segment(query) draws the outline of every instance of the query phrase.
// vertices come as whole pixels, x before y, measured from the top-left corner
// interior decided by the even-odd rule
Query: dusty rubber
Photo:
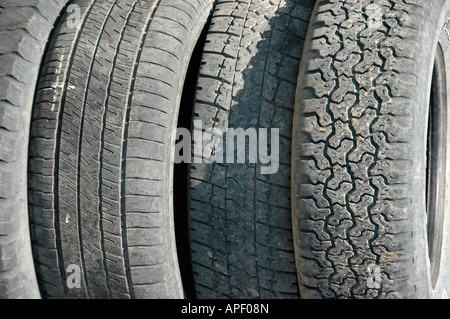
[[[40,285],[43,295],[50,298],[184,298],[176,252],[172,203],[173,148],[176,123],[184,79],[193,49],[212,8],[213,0],[187,1],[151,0],[109,0],[87,1],[76,0],[71,3],[80,9],[80,23],[73,28],[72,12],[65,13],[52,38],[42,69],[34,107],[29,158],[29,186],[33,245]],[[80,288],[75,288],[67,285],[75,266],[81,270]]]
[[[0,2],[0,298],[39,298],[40,294],[36,278],[31,247],[27,201],[27,159],[29,135],[29,126],[35,90],[39,69],[46,45],[53,27],[67,1],[63,0],[33,0],[25,1],[6,0]]]
[[[428,257],[426,195],[427,120],[429,112],[430,91],[433,66],[439,41],[449,42],[448,31],[444,33],[449,16],[449,3],[444,1],[409,1],[405,0],[353,1],[321,1],[317,3],[310,25],[300,68],[296,105],[294,114],[293,171],[292,187],[294,240],[301,295],[305,298],[428,298],[434,294],[430,278],[430,263]]]
[[[299,298],[294,258],[290,213],[290,150],[293,109],[298,68],[304,40],[314,1],[247,0],[243,1],[218,1],[207,37],[198,80],[193,119],[202,121],[204,130],[234,128],[280,128],[280,162],[278,171],[271,175],[261,175],[261,164],[193,163],[190,168],[190,204],[189,223],[191,255],[197,298]]]

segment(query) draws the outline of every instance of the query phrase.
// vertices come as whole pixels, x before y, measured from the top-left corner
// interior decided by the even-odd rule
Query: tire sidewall
[[[446,168],[445,173],[446,177],[445,194],[446,194],[445,203],[446,210],[444,214],[443,236],[442,243],[440,264],[438,278],[435,286],[433,288],[430,283],[429,288],[431,292],[431,297],[435,299],[447,299],[450,291],[450,234],[449,230],[450,214],[450,208],[449,193],[450,189],[449,180],[450,154],[448,145],[447,144],[446,153]],[[439,19],[439,24],[436,31],[436,36],[434,42],[434,53],[438,48],[439,45],[442,49],[444,58],[445,70],[445,76],[447,89],[446,100],[447,115],[448,115],[448,106],[450,103],[450,80],[450,35],[448,28],[450,21],[450,3],[447,1]],[[450,127],[450,116],[447,116],[447,127]],[[450,141],[450,135],[447,129],[447,142]]]

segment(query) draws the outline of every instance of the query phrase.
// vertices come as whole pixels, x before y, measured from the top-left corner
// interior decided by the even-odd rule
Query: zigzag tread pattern
[[[422,43],[420,30],[416,27],[424,21],[427,12],[417,3],[381,0],[377,1],[318,1],[308,35],[309,49],[303,58],[295,114],[294,179],[295,208],[293,212],[297,266],[302,294],[307,298],[385,298],[407,296],[412,288],[405,284],[409,268],[414,262],[409,239],[407,211],[411,208],[412,199],[409,194],[411,182],[408,178],[411,172],[413,160],[408,150],[413,128],[412,102],[414,92],[409,88],[417,85],[416,66]],[[369,288],[367,284],[370,274],[367,268],[376,264],[381,270],[381,287]],[[377,9],[379,16],[373,19]]]

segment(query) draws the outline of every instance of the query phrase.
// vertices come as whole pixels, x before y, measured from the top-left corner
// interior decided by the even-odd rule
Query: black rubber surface
[[[35,89],[42,57],[53,26],[65,4],[67,0],[30,0],[24,1],[0,0],[0,7],[0,298],[40,298],[31,252],[27,198],[27,158],[29,134],[29,126]]]
[[[236,164],[212,163],[192,164],[190,171],[190,239],[192,263],[198,298],[299,298],[294,258],[290,214],[290,155],[293,105],[300,57],[312,8],[315,1],[248,0],[244,1],[218,1],[207,37],[198,80],[193,120],[202,120],[204,130],[216,129],[223,132],[227,128],[280,128],[280,162],[278,171],[271,175],[261,175],[261,164]],[[250,152],[246,148],[246,158],[248,162]]]
[[[309,298],[422,298],[431,296],[431,285],[426,234],[426,183],[427,121],[432,71],[439,35],[448,16],[448,2],[442,1],[350,1],[322,1],[317,3],[312,19],[302,59],[294,118],[293,168],[293,222],[297,265],[302,297]]]
[[[64,15],[52,39],[41,72],[33,116],[29,161],[29,187],[34,251],[41,290],[46,297],[57,298],[183,298],[183,293],[175,245],[172,190],[174,130],[185,76],[196,41],[206,22],[213,4],[212,0],[184,1],[103,0],[93,1],[74,0],[72,4],[80,7],[81,21],[77,28],[72,28],[68,21],[71,17],[69,12]],[[69,289],[66,282],[70,264],[81,268],[81,287]]]

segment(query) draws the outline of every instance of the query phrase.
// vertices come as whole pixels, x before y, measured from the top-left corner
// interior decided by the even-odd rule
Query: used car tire
[[[34,107],[29,154],[29,182],[31,230],[38,277],[43,296],[50,298],[184,298],[175,243],[172,189],[175,128],[184,80],[194,46],[211,12],[214,0],[187,1],[155,0],[74,0],[71,5],[76,6],[64,14],[53,35],[42,66]],[[79,268],[79,287],[71,276],[76,273]]]
[[[296,105],[294,111],[292,188],[294,241],[301,295],[305,298],[426,298],[447,296],[449,242],[448,231],[449,213],[448,188],[449,174],[448,137],[449,115],[447,103],[450,82],[448,78],[450,5],[449,1],[403,1],[397,0],[357,1],[319,0],[313,13],[300,68]]]
[[[29,0],[27,1],[0,1],[0,299],[13,298],[39,298],[40,294],[36,278],[31,247],[27,201],[27,167],[29,128],[35,89],[41,61],[46,45],[54,24],[67,1],[63,0]]]
[[[228,1],[222,0],[217,3],[206,40],[197,86],[193,115],[193,121],[201,121],[203,127],[193,127],[193,130],[225,132],[227,128],[255,129],[266,128],[279,128],[280,136],[279,170],[273,174],[261,175],[262,163],[249,163],[249,149],[245,149],[246,163],[206,162],[196,163],[196,158],[218,150],[206,150],[202,144],[202,154],[195,154],[198,141],[193,140],[193,162],[190,166],[189,217],[189,232],[192,266],[197,298],[299,298],[292,239],[290,204],[290,149],[292,125],[292,116],[299,63],[310,15],[315,1],[275,0]]]

